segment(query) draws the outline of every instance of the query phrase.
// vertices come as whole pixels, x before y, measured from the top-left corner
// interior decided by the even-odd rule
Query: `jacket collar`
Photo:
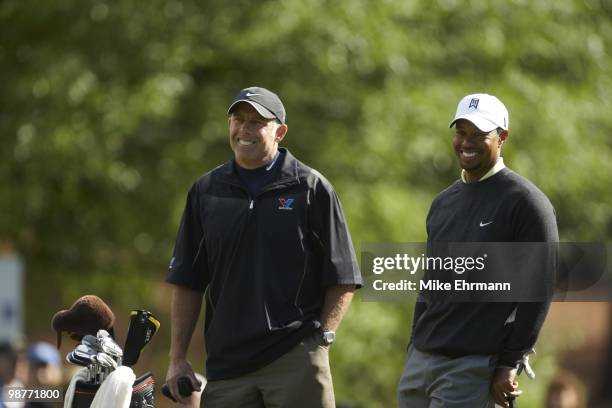
[[[278,160],[277,166],[280,166],[270,184],[264,188],[264,191],[274,187],[286,186],[299,183],[299,178],[298,167],[299,161],[290,153],[288,149],[279,147],[282,156]],[[242,186],[242,184],[236,170],[235,158],[221,165],[220,172],[220,180],[227,183],[235,185]]]

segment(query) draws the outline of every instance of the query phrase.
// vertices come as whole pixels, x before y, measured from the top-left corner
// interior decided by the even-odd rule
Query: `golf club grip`
[[[509,408],[515,408],[517,407],[515,398],[514,397],[510,397],[508,398],[509,404]]]
[[[188,377],[180,377],[177,382],[178,387],[178,391],[181,396],[186,397],[190,396],[195,389],[193,387],[191,382]],[[177,402],[170,392],[169,388],[167,384],[163,384],[161,391],[163,395],[175,402]]]
[[[171,395],[169,388],[167,384],[163,384],[162,389],[161,387],[162,394],[174,402],[177,402],[175,398]]]

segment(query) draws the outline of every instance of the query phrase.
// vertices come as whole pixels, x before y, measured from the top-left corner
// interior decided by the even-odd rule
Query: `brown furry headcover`
[[[104,301],[97,296],[93,295],[85,295],[80,298],[67,310],[62,310],[56,313],[52,319],[52,327],[57,333],[57,347],[60,348],[61,344],[61,336],[63,331],[68,332],[71,338],[79,342],[85,334],[89,334],[95,336],[98,330],[103,329],[109,332],[110,335],[114,337],[113,327],[115,319],[114,314]]]

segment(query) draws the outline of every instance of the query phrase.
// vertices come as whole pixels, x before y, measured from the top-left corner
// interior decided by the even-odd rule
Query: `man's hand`
[[[187,377],[191,382],[194,390],[198,391],[201,387],[201,382],[196,378],[193,370],[189,362],[184,359],[178,359],[176,360],[171,360],[169,364],[168,371],[166,377],[166,383],[171,393],[180,404],[190,404],[190,397],[185,397],[180,394],[178,390],[178,379],[182,377]]]
[[[491,394],[496,404],[497,404],[503,407],[509,407],[508,397],[517,397],[521,395],[522,391],[518,389],[518,382],[516,381],[517,369],[508,367],[497,367],[495,371],[491,387]]]
[[[171,329],[170,360],[166,380],[169,390],[175,399],[183,404],[187,403],[188,398],[181,396],[178,391],[178,379],[182,377],[187,377],[193,385],[195,390],[199,390],[200,386],[192,368],[186,357],[189,345],[199,314],[202,303],[203,292],[179,286],[175,286],[173,290],[171,305]]]

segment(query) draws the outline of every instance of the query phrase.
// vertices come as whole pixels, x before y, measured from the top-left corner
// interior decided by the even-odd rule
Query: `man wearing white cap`
[[[509,406],[508,399],[518,397],[521,392],[516,381],[517,367],[525,355],[533,348],[549,307],[549,301],[533,302],[463,303],[430,298],[428,302],[420,301],[416,303],[406,365],[398,387],[398,400],[401,408],[477,407]],[[554,209],[546,196],[532,183],[507,168],[501,156],[501,150],[509,135],[509,119],[507,109],[499,99],[489,94],[480,93],[466,96],[460,101],[450,127],[456,127],[452,143],[462,171],[460,179],[438,194],[431,206],[427,219],[428,249],[436,243],[469,242],[559,242]]]

